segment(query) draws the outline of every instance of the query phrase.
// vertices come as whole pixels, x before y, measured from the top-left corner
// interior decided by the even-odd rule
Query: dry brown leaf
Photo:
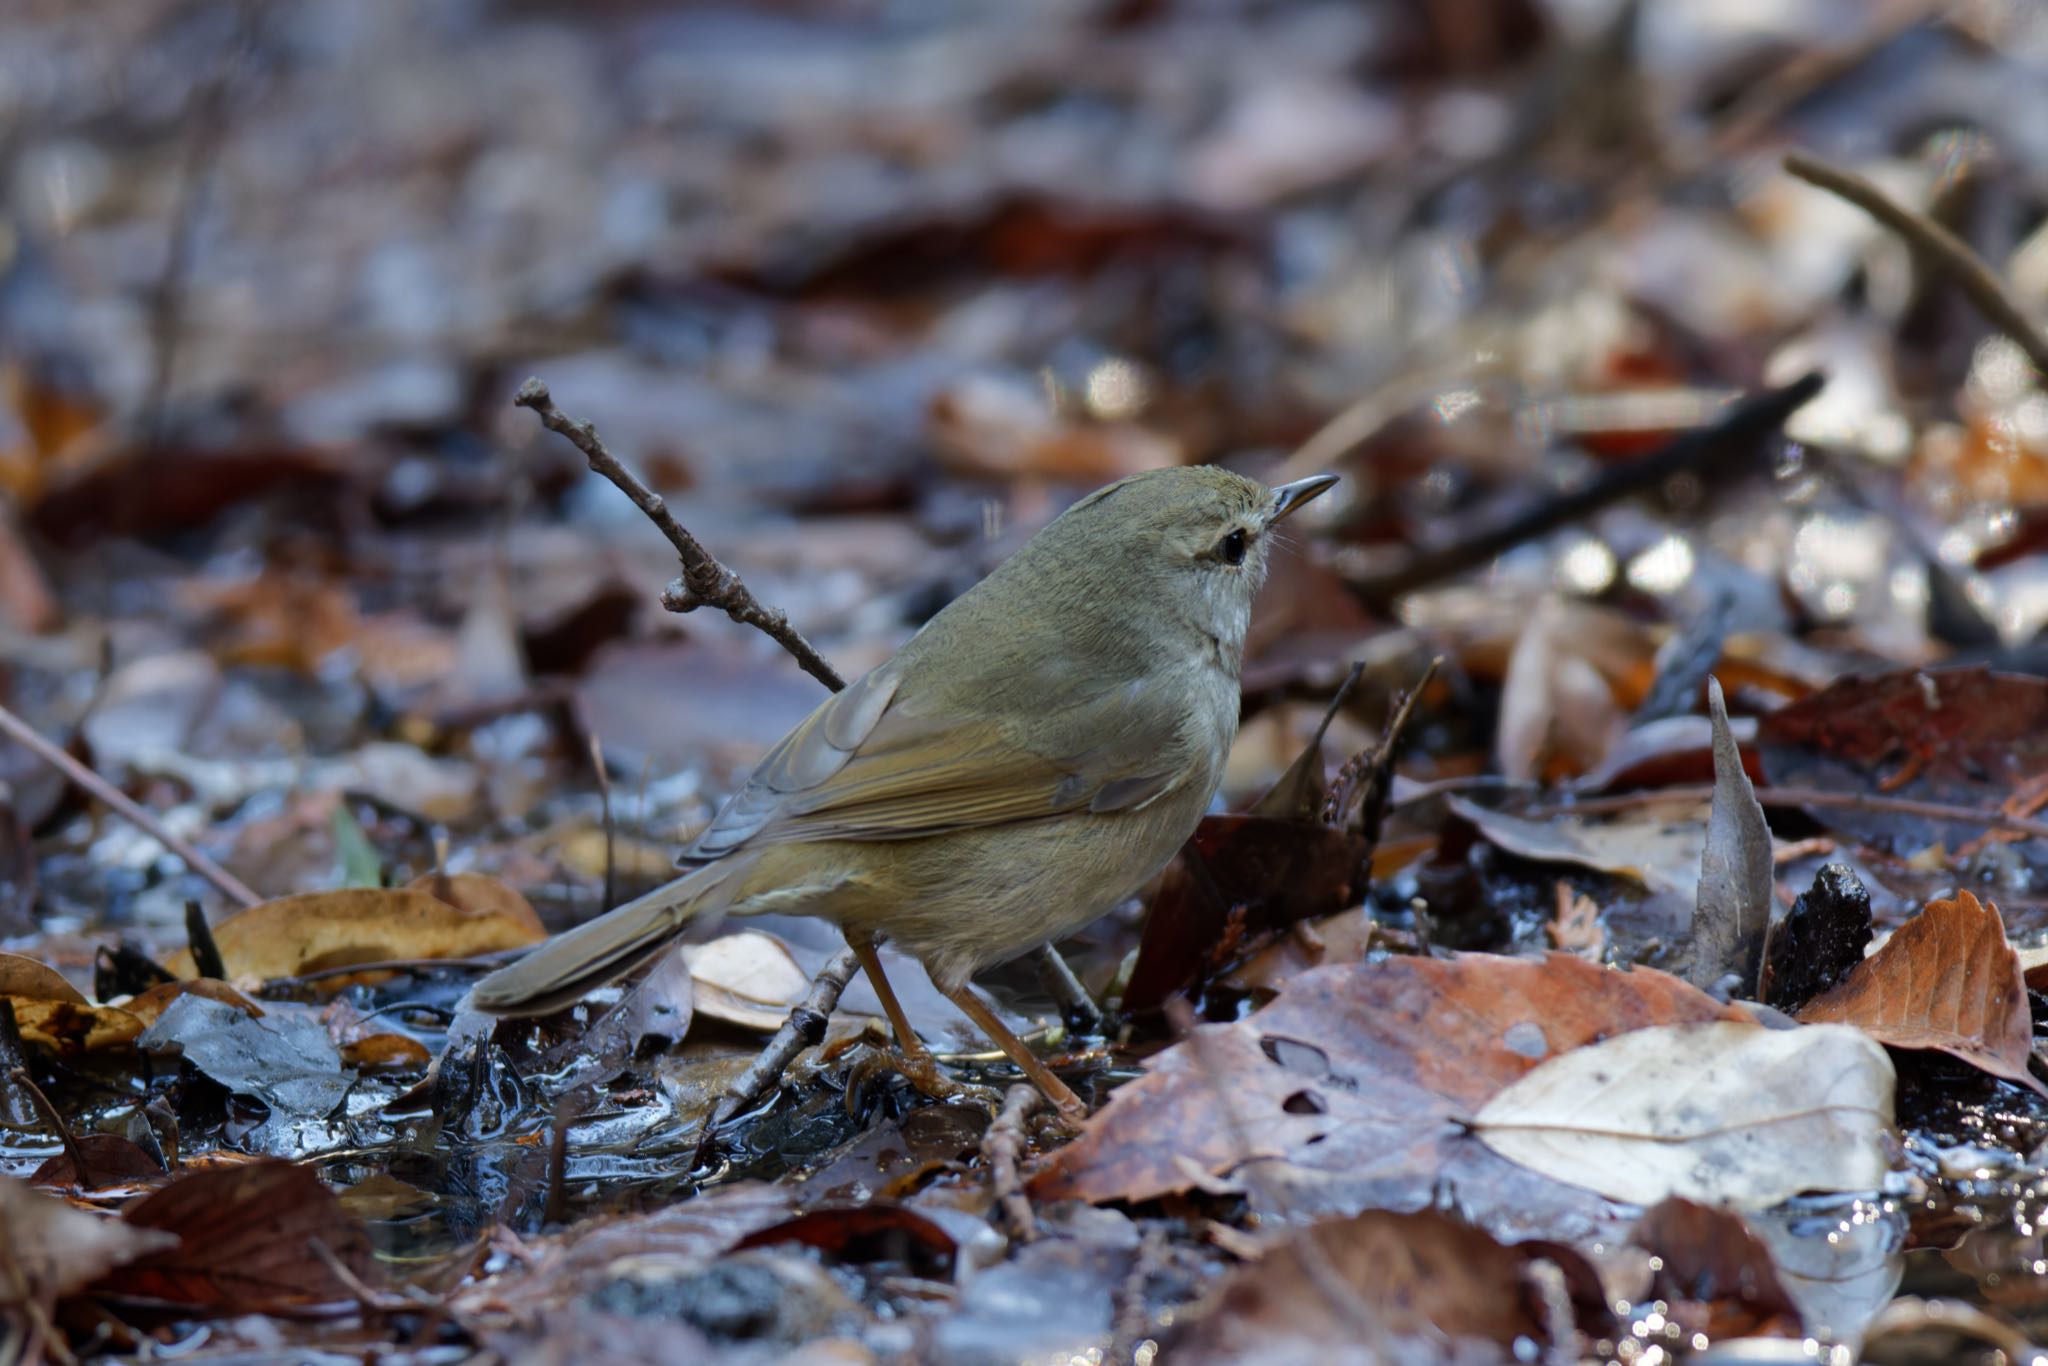
[[[340,1046],[341,1059],[349,1066],[366,1070],[414,1070],[426,1068],[432,1056],[423,1044],[407,1036],[388,1032],[369,1035]]]
[[[1426,1197],[1431,1186],[1454,1179],[1469,1210],[1506,1191],[1518,1207],[1534,1198],[1517,1173],[1453,1120],[1470,1114],[1546,1061],[1592,1042],[1653,1025],[1750,1019],[1668,974],[1645,968],[1620,973],[1561,953],[1530,960],[1467,953],[1452,959],[1404,958],[1320,967],[1292,979],[1274,1002],[1235,1024],[1198,1026],[1198,1034],[1148,1059],[1145,1075],[1119,1088],[1074,1142],[1052,1154],[1031,1182],[1039,1199],[1142,1200],[1188,1189],[1261,1158],[1277,1158],[1327,1177],[1321,1196],[1363,1209],[1377,1202]]]
[[[1397,1213],[1375,1211],[1313,1225],[1283,1242],[1256,1264],[1237,1270],[1180,1331],[1165,1359],[1214,1366],[1224,1362],[1322,1361],[1372,1363],[1394,1360],[1467,1360],[1467,1355],[1444,1348],[1476,1339],[1510,1353],[1520,1339],[1568,1350],[1576,1344],[1551,1342],[1549,1330],[1557,1323],[1529,1267],[1540,1259],[1562,1270],[1577,1326],[1596,1335],[1610,1322],[1597,1274],[1579,1253],[1554,1245],[1534,1242],[1505,1247],[1485,1232],[1436,1211]]]
[[[233,914],[212,928],[227,969],[237,980],[281,978],[354,963],[463,957],[529,946],[547,937],[537,915],[523,896],[492,879],[466,873],[445,879],[452,902],[421,888],[433,878],[406,888],[363,888],[301,894],[265,902]],[[166,958],[166,967],[181,978],[197,975],[188,949]]]
[[[201,995],[242,1010],[254,1018],[261,1018],[264,1013],[260,1007],[226,983],[211,979],[194,978],[170,983],[160,983],[128,999],[121,1008],[141,1021],[145,1027],[154,1023],[178,997],[188,994]]]
[[[15,1000],[13,1006],[18,1030],[25,1041],[67,1056],[126,1046],[144,1030],[144,1022],[121,1008],[60,1000]]]
[[[177,1245],[139,1258],[99,1278],[97,1293],[236,1313],[257,1312],[311,1303],[353,1300],[354,1290],[333,1268],[338,1263],[364,1282],[376,1279],[367,1235],[310,1168],[282,1161],[263,1160],[190,1173],[124,1209],[122,1219],[130,1227],[176,1234]]]
[[[55,969],[35,959],[11,953],[0,953],[0,996],[21,1000],[62,1001],[82,1005],[87,1004],[87,998]]]
[[[2048,1093],[2030,1071],[2032,1028],[2020,958],[2006,939],[1999,911],[1964,889],[1952,900],[1935,900],[1851,971],[1846,979],[1798,1012],[1801,1022],[1838,1022],[1854,1025],[1890,1047],[1942,1051],[1993,1075]]]

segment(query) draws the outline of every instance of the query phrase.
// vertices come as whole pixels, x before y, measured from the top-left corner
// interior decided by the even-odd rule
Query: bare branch
[[[1001,1111],[982,1139],[982,1154],[991,1171],[993,1193],[1013,1236],[1020,1241],[1031,1241],[1039,1235],[1035,1219],[1018,1170],[1027,1144],[1025,1122],[1045,1101],[1036,1088],[1021,1082],[1007,1089]]]
[[[60,771],[86,791],[164,845],[193,871],[241,906],[253,906],[263,899],[245,884],[182,839],[169,831],[157,818],[79,760],[35,731],[11,711],[0,705],[0,730],[33,752],[40,759]]]
[[[1785,154],[1782,164],[1787,172],[1854,205],[1903,238],[1959,286],[1986,320],[2022,348],[2038,371],[2048,376],[2048,336],[2029,318],[1997,273],[1963,240],[1922,213],[1902,205],[1869,180],[1797,151]]]
[[[589,467],[619,488],[662,532],[678,554],[684,573],[661,597],[665,608],[682,614],[706,605],[724,611],[733,621],[756,628],[779,643],[805,671],[836,692],[846,684],[819,652],[790,624],[785,613],[760,602],[745,585],[738,574],[718,561],[668,510],[663,500],[621,464],[598,437],[592,423],[567,418],[553,403],[548,387],[537,378],[529,378],[518,388],[514,404],[533,410],[546,427],[570,441],[586,457]]]
[[[823,1041],[830,1017],[860,963],[851,947],[843,949],[820,970],[807,997],[792,1010],[770,1042],[716,1103],[703,1124],[692,1168],[702,1168],[708,1160],[719,1128],[757,1103],[777,1084],[792,1060],[805,1048]]]

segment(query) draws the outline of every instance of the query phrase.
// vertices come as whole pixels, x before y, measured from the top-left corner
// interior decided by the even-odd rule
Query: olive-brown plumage
[[[692,917],[713,912],[813,914],[840,924],[874,976],[873,941],[885,936],[923,963],[941,989],[968,1008],[972,973],[1079,928],[1135,893],[1186,840],[1215,793],[1238,722],[1239,672],[1253,594],[1263,577],[1271,525],[1335,481],[1325,476],[1275,490],[1214,466],[1140,473],[1086,496],[932,620],[886,662],[822,705],[778,743],[685,853],[704,866],[545,945],[478,984],[472,1001],[490,1013],[531,1014],[558,1007],[660,952]],[[968,1011],[988,1029],[985,1007]]]

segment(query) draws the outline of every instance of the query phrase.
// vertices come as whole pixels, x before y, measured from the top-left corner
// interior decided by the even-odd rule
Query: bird
[[[683,876],[545,943],[475,984],[470,1002],[486,1015],[548,1014],[655,958],[697,917],[774,913],[819,916],[839,926],[883,1005],[907,1075],[935,1079],[938,1070],[904,1014],[876,953],[884,938],[919,961],[935,985],[1075,1124],[1087,1107],[972,989],[977,971],[1068,935],[1138,893],[1177,853],[1214,800],[1239,723],[1241,667],[1251,612],[1279,523],[1338,481],[1322,474],[1273,488],[1220,466],[1195,465],[1138,472],[1080,498],[976,585],[945,606],[883,663],[824,702],[777,743],[682,854]]]

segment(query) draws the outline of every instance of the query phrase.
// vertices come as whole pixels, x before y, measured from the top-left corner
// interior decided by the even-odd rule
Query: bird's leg
[[[1005,1026],[992,1009],[976,995],[971,986],[949,987],[934,978],[934,985],[973,1021],[978,1028],[1008,1056],[1057,1109],[1062,1119],[1077,1127],[1087,1118],[1088,1110],[1086,1104],[1038,1058],[1027,1045]]]
[[[986,1102],[1001,1099],[991,1088],[966,1085],[947,1076],[913,1029],[881,965],[874,936],[868,932],[848,928],[843,933],[880,1000],[898,1045],[892,1054],[880,1055],[876,1065],[858,1065],[849,1077],[847,1095],[849,1108],[876,1070],[896,1070],[919,1092],[938,1100],[974,1099]]]
[[[849,928],[844,931],[845,937],[879,998],[900,1050],[908,1057],[915,1059],[921,1056],[929,1063],[930,1056],[907,1018],[880,962],[876,941],[870,933]]]

